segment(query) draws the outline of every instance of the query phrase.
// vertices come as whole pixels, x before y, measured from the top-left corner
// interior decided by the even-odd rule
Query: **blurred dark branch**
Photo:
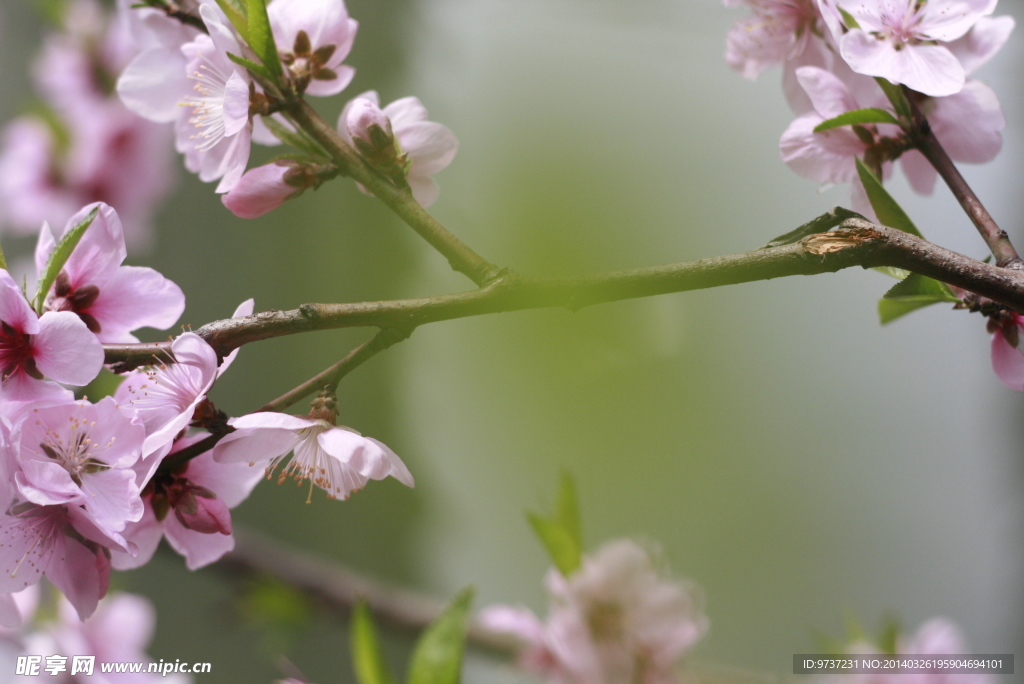
[[[232,574],[270,576],[314,597],[332,611],[347,616],[358,601],[364,601],[379,621],[394,628],[419,633],[444,611],[445,602],[422,594],[389,586],[340,566],[287,547],[251,531],[241,532],[235,529],[236,547],[214,567]],[[518,643],[514,637],[492,631],[472,620],[468,632],[468,642],[476,648],[508,656],[514,652]]]
[[[837,230],[809,235],[793,243],[731,255],[672,264],[570,278],[527,280],[508,273],[479,290],[423,298],[357,303],[305,304],[291,311],[268,311],[249,316],[212,322],[196,330],[221,355],[250,342],[315,330],[368,326],[411,331],[426,323],[487,314],[559,306],[574,311],[593,304],[798,275],[812,275],[856,267],[892,266],[927,276],[993,300],[1016,311],[1024,312],[1024,273],[975,260],[903,232],[854,218],[842,222]],[[170,342],[155,344],[105,345],[107,363],[120,372],[152,362],[154,354],[169,351]]]

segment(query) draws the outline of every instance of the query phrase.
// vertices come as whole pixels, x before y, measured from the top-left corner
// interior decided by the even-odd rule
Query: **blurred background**
[[[661,545],[674,572],[703,586],[711,629],[696,658],[767,674],[788,674],[793,653],[818,650],[817,633],[841,637],[849,619],[873,629],[891,613],[910,631],[934,615],[956,620],[976,653],[1018,652],[1024,633],[1024,490],[1022,397],[1002,387],[991,370],[983,319],[937,305],[881,328],[874,307],[892,281],[874,271],[849,271],[610,304],[581,311],[529,311],[432,324],[355,372],[339,388],[340,421],[391,445],[417,477],[414,491],[393,481],[375,482],[344,503],[265,483],[234,513],[234,522],[394,584],[444,599],[470,583],[477,588],[477,604],[522,603],[544,614],[546,556],[525,522],[524,510],[550,507],[561,469],[578,482],[587,547],[626,535]],[[385,103],[414,93],[462,142],[454,164],[436,177],[442,189],[434,215],[487,259],[532,276],[553,276],[658,264],[752,249],[848,199],[847,187],[823,191],[792,174],[779,160],[777,140],[791,119],[774,69],[752,84],[726,68],[724,35],[742,14],[711,0],[390,0],[349,0],[360,30],[349,61],[358,72],[344,96],[317,103],[332,122],[348,97],[373,88]],[[157,215],[153,246],[130,263],[153,266],[183,287],[189,303],[181,324],[195,326],[230,315],[237,303],[254,296],[257,310],[295,308],[299,303],[374,300],[462,291],[472,286],[397,219],[346,181],[335,181],[260,219],[244,222],[222,207],[212,188],[181,172],[176,192]],[[263,683],[281,675],[276,658],[286,656],[313,682],[351,681],[345,630],[340,620],[262,583],[239,587],[214,566],[192,573],[168,551],[141,570],[114,575],[114,587],[147,595],[159,609],[153,658],[210,661],[214,672],[196,681]],[[372,332],[351,329],[250,344],[213,392],[214,401],[232,416],[251,411],[334,362]],[[997,91],[1007,118],[1004,149],[995,163],[962,169],[990,211],[1020,245],[1024,146],[1024,40],[1019,33],[978,75]],[[33,96],[28,70],[45,28],[33,0],[6,0],[0,13],[4,121],[24,111]],[[942,186],[929,198],[916,197],[898,172],[889,187],[928,238],[979,258],[986,247]],[[532,681],[495,659],[473,653],[463,680],[494,684]],[[408,635],[388,633],[388,650],[401,665],[411,642]],[[5,251],[28,253],[32,240],[5,237]],[[997,13],[1024,17],[1020,1],[1002,0]]]

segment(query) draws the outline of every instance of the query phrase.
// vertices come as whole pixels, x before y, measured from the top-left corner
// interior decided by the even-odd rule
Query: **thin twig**
[[[328,385],[335,387],[351,371],[380,352],[409,337],[412,332],[390,328],[383,328],[371,339],[354,349],[342,359],[307,381],[258,409],[257,412],[272,411],[280,411],[290,406],[309,394]]]
[[[302,99],[289,103],[287,110],[293,121],[321,145],[345,173],[368,189],[448,260],[453,269],[464,274],[480,287],[499,277],[500,269],[479,255],[446,228],[416,202],[408,190],[399,188],[367,166],[354,149],[349,146],[335,129],[326,123],[312,107]]]
[[[411,329],[427,323],[479,315],[557,306],[576,310],[593,304],[798,275],[813,275],[855,267],[892,266],[925,275],[988,298],[1017,311],[1024,312],[1024,273],[987,264],[902,232],[858,219],[847,219],[836,231],[811,235],[795,243],[714,258],[579,277],[542,280],[500,279],[480,290],[415,299],[337,304],[305,304],[291,311],[272,311],[209,323],[196,330],[221,355],[250,342],[309,331],[351,327],[369,327]],[[154,353],[168,347],[170,343],[105,345],[106,361],[119,373],[151,362]]]
[[[910,105],[913,122],[913,129],[911,133],[915,146],[927,159],[943,179],[988,246],[999,267],[1017,270],[1024,270],[1024,264],[1011,242],[1006,232],[1001,229],[967,183],[935,135],[923,112],[916,101],[914,94],[904,87],[904,93]]]

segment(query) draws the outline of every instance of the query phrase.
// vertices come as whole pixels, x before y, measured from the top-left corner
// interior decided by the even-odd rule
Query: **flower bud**
[[[372,160],[390,150],[394,151],[394,137],[390,120],[376,104],[367,98],[357,98],[351,102],[347,109],[345,124],[350,137],[357,148],[364,157]],[[392,152],[392,159],[397,155]]]
[[[168,492],[170,503],[174,509],[176,518],[187,529],[206,534],[218,533],[228,535],[232,533],[231,519],[227,505],[210,490],[190,483],[182,478],[172,491]]]
[[[250,169],[229,192],[222,196],[222,203],[238,217],[249,219],[261,216],[271,211],[290,199],[298,196],[307,188],[317,184],[315,175],[296,162],[285,160]]]

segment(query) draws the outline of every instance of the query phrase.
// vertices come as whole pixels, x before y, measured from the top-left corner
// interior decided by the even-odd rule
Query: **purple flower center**
[[[36,366],[29,335],[13,328],[4,321],[0,325],[0,378],[5,379],[20,368],[33,377],[39,379],[44,378]]]
[[[912,0],[908,2],[902,2],[882,10],[880,17],[882,23],[886,28],[882,31],[876,32],[875,36],[880,40],[888,39],[898,51],[907,43],[917,42],[920,38],[918,28],[921,22],[922,17],[918,3]]]
[[[85,285],[73,288],[66,272],[62,271],[57,277],[54,287],[54,295],[48,303],[49,309],[53,311],[71,311],[78,315],[92,333],[97,334],[103,329],[97,319],[88,311],[96,301],[100,293],[99,287],[92,285]]]

